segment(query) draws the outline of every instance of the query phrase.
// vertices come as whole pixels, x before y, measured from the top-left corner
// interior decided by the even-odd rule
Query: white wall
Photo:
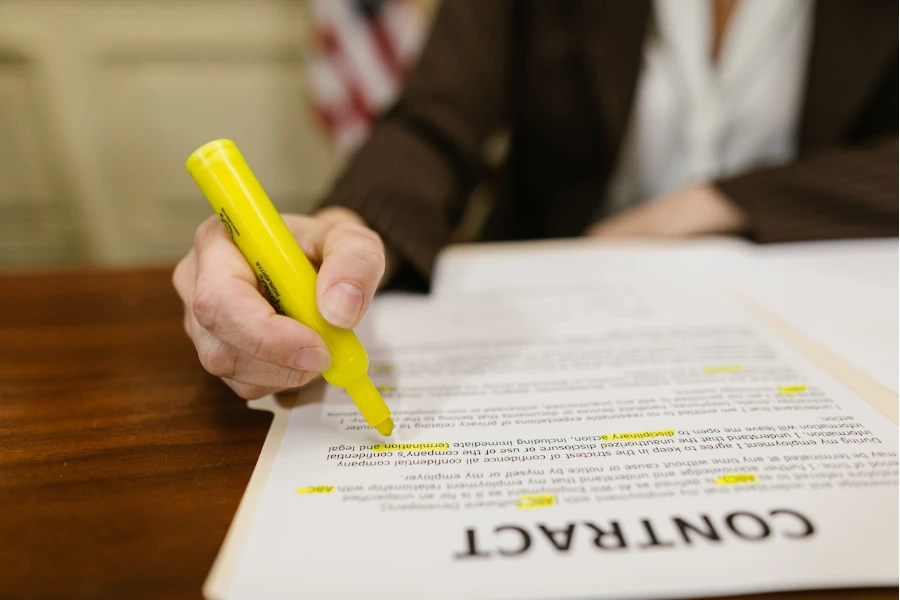
[[[184,160],[196,147],[217,137],[235,139],[279,209],[303,212],[326,190],[339,162],[308,107],[303,64],[311,39],[306,3],[296,0],[0,0],[0,267],[76,263],[113,264],[171,263],[187,249],[197,224],[212,213],[184,168]]]

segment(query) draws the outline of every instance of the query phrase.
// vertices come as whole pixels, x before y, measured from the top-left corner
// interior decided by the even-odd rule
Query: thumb
[[[325,232],[322,248],[322,260],[317,283],[317,303],[322,316],[334,326],[348,329],[356,326],[369,306],[385,269],[385,253],[383,244],[377,233],[360,224],[352,222],[341,222],[333,225]]]

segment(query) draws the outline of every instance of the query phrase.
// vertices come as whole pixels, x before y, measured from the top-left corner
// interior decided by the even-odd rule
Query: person
[[[337,327],[352,328],[361,321],[383,276],[427,281],[437,252],[450,240],[474,185],[489,178],[496,182],[496,201],[481,234],[486,241],[574,236],[688,236],[734,233],[761,242],[897,235],[898,7],[896,0],[631,0],[627,2],[563,0],[444,0],[419,61],[396,104],[381,117],[317,211],[312,216],[284,215],[305,253],[319,266],[318,305],[324,317]],[[323,340],[299,323],[275,314],[258,290],[255,275],[214,217],[199,226],[192,249],[176,268],[172,280],[185,305],[185,327],[205,368],[247,399],[304,385],[330,364]],[[485,156],[486,141],[507,135],[506,158],[492,171]]]

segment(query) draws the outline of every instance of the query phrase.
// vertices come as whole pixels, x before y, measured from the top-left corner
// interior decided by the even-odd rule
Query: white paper
[[[649,263],[656,269],[689,269],[724,283],[766,309],[812,340],[820,344],[893,392],[898,393],[898,332],[900,328],[898,317],[898,247],[896,238],[887,239],[760,245],[727,238],[681,242],[593,243],[582,241],[507,246],[500,244],[453,248],[439,257],[432,294],[436,297],[454,297],[516,289],[542,289],[585,284],[604,280],[608,270],[641,269]]]
[[[582,239],[503,244],[472,244],[450,247],[439,255],[433,279],[431,295],[436,299],[494,293],[506,293],[510,290],[555,292],[563,288],[602,285],[622,274],[639,273],[691,272],[708,279],[716,279],[721,272],[742,268],[754,246],[735,238],[710,238],[691,241],[630,241],[600,242]]]
[[[371,446],[383,442],[367,428],[346,395],[325,385],[310,391],[292,415],[231,580],[227,598],[293,598],[492,599],[681,597],[804,588],[897,584],[897,438],[895,426],[776,337],[717,288],[707,286],[687,268],[654,269],[651,262],[630,268],[607,268],[605,280],[564,290],[535,289],[441,300],[390,298],[377,301],[360,334],[372,359],[372,375],[393,410],[398,427],[392,443],[419,445],[377,453]]]
[[[790,244],[755,247],[745,272],[739,274],[733,270],[723,272],[734,287],[764,306],[810,338],[826,347],[894,393],[898,393],[898,332],[900,325],[898,318],[898,241],[894,238],[886,240],[867,240]]]

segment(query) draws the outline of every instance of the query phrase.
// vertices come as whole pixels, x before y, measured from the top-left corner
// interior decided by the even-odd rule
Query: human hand
[[[256,275],[216,217],[212,217],[198,227],[192,249],[177,265],[173,274],[173,283],[185,306],[184,328],[196,347],[201,364],[209,372],[220,377],[242,398],[251,399],[304,385],[330,366],[331,359],[326,345],[319,335],[298,321],[276,313],[264,296]],[[350,329],[357,325],[368,308],[385,269],[385,250],[379,235],[367,227],[355,212],[339,207],[329,207],[312,216],[283,215],[283,219],[310,261],[319,268],[317,283],[317,305],[323,317],[334,326]]]
[[[595,224],[586,230],[585,235],[600,237],[686,237],[710,234],[739,232],[745,225],[745,215],[732,202],[710,185],[696,185],[657,197],[635,208]]]

